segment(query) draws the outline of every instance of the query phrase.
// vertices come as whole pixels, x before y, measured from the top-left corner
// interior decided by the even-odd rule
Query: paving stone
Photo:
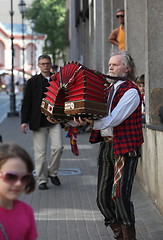
[[[89,137],[89,133],[79,134],[78,137],[79,156],[73,155],[70,149],[69,139],[65,138],[66,132],[63,131],[64,147],[64,151],[61,162],[60,173],[61,186],[55,186],[49,182],[49,189],[46,191],[41,191],[37,189],[32,193],[28,195],[24,195],[20,198],[29,204],[33,207],[39,236],[38,240],[109,240],[113,239],[113,235],[110,229],[105,227],[103,223],[103,218],[97,207],[96,202],[97,165],[98,144],[91,145],[88,141]],[[158,211],[150,199],[143,191],[136,180],[135,180],[133,188],[132,198],[135,209],[137,240],[163,240],[163,216]],[[30,131],[25,135],[22,134],[20,128],[20,117],[13,117],[11,118],[6,118],[0,125],[0,131],[4,141],[16,142],[26,149],[33,158],[33,153],[32,132]],[[78,174],[73,174],[74,169],[78,170]],[[67,174],[68,170],[72,174]]]

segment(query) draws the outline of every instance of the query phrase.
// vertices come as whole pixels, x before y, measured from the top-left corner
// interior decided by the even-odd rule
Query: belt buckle
[[[111,142],[113,139],[113,137],[109,136],[105,136],[104,139],[105,142]]]

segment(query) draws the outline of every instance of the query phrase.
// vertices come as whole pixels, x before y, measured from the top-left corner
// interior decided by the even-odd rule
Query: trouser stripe
[[[135,223],[134,208],[131,199],[130,201],[131,192],[137,165],[138,157],[130,157],[126,154],[124,155],[125,159],[124,165],[122,173],[122,177],[120,181],[120,197],[116,197],[112,201],[112,189],[114,177],[114,171],[113,148],[113,142],[102,142],[100,146],[100,150],[98,160],[98,168],[99,166],[98,172],[97,195],[97,204],[106,221],[108,224],[116,222],[129,226]]]

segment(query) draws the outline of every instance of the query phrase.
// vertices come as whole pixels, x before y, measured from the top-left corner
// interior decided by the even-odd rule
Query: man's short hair
[[[47,59],[51,61],[51,57],[50,56],[46,54],[43,54],[38,57],[38,61],[42,59]]]
[[[124,9],[122,8],[120,8],[116,10],[116,13],[121,12],[123,11],[124,13]]]

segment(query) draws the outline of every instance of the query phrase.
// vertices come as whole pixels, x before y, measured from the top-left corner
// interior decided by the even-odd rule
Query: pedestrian
[[[15,90],[15,94],[18,94],[19,93],[19,89],[21,81],[21,77],[19,73],[19,72],[15,75],[14,76],[14,84]]]
[[[124,17],[124,10],[122,9],[118,9],[116,12],[116,17],[120,25],[120,26],[114,29],[109,36],[109,42],[118,47],[119,50],[124,51],[125,49],[125,34]]]
[[[51,66],[51,71],[54,75],[57,71],[58,73],[59,68],[58,65],[54,64]]]
[[[51,81],[51,77],[52,73],[50,72],[51,66],[51,60],[50,56],[45,54],[38,57],[38,66],[40,69],[41,73],[32,77],[32,78],[27,81],[24,97],[21,110],[21,126],[22,132],[26,134],[28,127],[33,131],[33,136],[34,154],[36,170],[37,179],[39,190],[44,190],[48,189],[47,183],[49,177],[52,183],[53,184],[59,186],[61,183],[57,175],[60,163],[60,159],[63,151],[63,147],[61,131],[61,126],[59,123],[55,124],[50,123],[47,119],[45,115],[41,112],[41,108],[40,108],[42,100],[45,96],[45,92],[46,92],[49,85],[49,81]],[[47,151],[48,136],[50,137],[51,151],[51,156],[49,162],[46,157]]]
[[[11,90],[11,84],[12,78],[11,80],[11,75],[7,73],[4,77],[4,81],[6,88],[6,93],[9,94]]]
[[[1,143],[0,146],[0,239],[9,240],[33,240],[37,239],[37,232],[36,227],[33,210],[29,205],[17,199],[23,193],[29,194],[30,192],[34,191],[35,185],[35,180],[32,174],[34,168],[32,160],[28,153],[24,149],[18,145],[10,143]]]
[[[143,142],[141,107],[141,98],[139,89],[133,82],[135,79],[135,66],[132,58],[126,51],[115,53],[109,60],[109,75],[117,77],[126,77],[126,80],[122,81],[117,79],[110,87],[108,95],[108,115],[105,117],[98,120],[80,119],[74,118],[75,122],[83,125],[89,122],[93,128],[94,131],[92,135],[100,131],[101,139],[100,149],[98,159],[98,172],[97,195],[97,204],[104,217],[105,226],[110,226],[114,234],[115,239],[136,240],[135,224],[134,209],[133,204],[130,198],[131,196],[131,192],[139,156],[139,148]]]
[[[145,83],[144,81],[145,75],[143,74],[141,75],[138,77],[137,77],[136,81],[136,85],[137,85],[140,91],[142,100],[142,123],[145,123]]]

